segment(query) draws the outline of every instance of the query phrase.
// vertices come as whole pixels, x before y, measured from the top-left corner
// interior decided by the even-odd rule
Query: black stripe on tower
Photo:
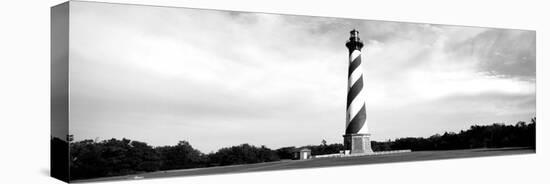
[[[366,121],[366,112],[365,105],[364,103],[362,107],[359,111],[351,121],[348,125],[346,129],[346,134],[354,134],[356,133],[362,128]]]
[[[349,107],[355,98],[361,91],[363,87],[363,79],[362,74],[359,79],[353,84],[348,93],[347,98],[347,108],[349,108]]]
[[[360,55],[357,57],[350,63],[348,73],[348,77],[351,76],[351,75],[355,69],[356,69],[360,66],[361,62],[361,55]]]

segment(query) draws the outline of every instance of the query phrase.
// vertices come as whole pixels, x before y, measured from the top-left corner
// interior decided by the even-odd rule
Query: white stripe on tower
[[[352,84],[356,82],[362,75],[362,70],[354,70],[349,77],[349,84]],[[353,50],[350,56],[349,62],[350,60],[350,65],[356,59],[361,56],[361,52],[358,50]],[[357,68],[360,69],[360,66]],[[350,86],[347,87],[351,87],[351,85]]]
[[[366,96],[364,88],[364,79],[362,67],[361,54],[361,49],[363,45],[361,41],[359,40],[357,31],[353,30],[351,33],[352,35],[350,39],[346,45],[350,51],[349,64],[348,92],[347,103],[346,131],[346,134],[368,134],[368,128],[366,122],[366,108],[365,106]]]

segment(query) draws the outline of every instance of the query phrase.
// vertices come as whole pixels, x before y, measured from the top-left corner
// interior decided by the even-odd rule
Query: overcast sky
[[[356,28],[365,44],[363,56],[367,98],[367,122],[374,141],[413,136],[428,136],[438,133],[466,129],[475,124],[514,123],[521,120],[526,121],[535,116],[535,32],[531,31],[360,20],[174,8],[109,4],[72,1],[70,7],[70,134],[74,134],[76,140],[91,139],[128,138],[149,143],[154,146],[175,145],[180,140],[187,140],[196,148],[206,153],[223,147],[247,143],[273,148],[319,144],[323,138],[330,143],[341,143],[345,128],[346,94],[348,63],[348,51],[344,45],[351,29]]]

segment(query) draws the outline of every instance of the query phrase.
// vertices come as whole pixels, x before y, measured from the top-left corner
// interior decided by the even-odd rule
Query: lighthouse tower
[[[363,73],[361,57],[361,51],[363,44],[359,37],[359,32],[355,29],[350,32],[350,37],[346,44],[349,51],[349,65],[347,93],[347,102],[346,123],[344,139],[344,144],[345,150],[350,150],[351,154],[358,153],[372,153],[370,139],[370,135],[368,132],[368,128],[366,118],[366,109],[365,105],[366,96],[364,86],[364,81],[365,81]]]

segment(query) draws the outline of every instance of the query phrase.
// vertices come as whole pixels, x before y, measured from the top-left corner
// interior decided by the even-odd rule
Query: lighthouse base
[[[344,146],[345,150],[350,150],[351,155],[352,154],[361,153],[373,153],[371,146],[370,138],[370,134],[345,134],[347,135],[343,135],[344,139]]]

